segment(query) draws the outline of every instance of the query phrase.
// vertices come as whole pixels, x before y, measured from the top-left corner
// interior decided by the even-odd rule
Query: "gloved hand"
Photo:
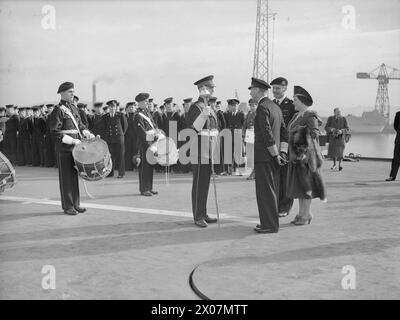
[[[285,163],[284,159],[279,155],[274,157],[273,158],[274,163],[278,166],[282,166],[285,165],[286,161]]]
[[[288,157],[286,152],[281,151],[280,154],[281,157],[286,164],[288,161]]]
[[[73,139],[73,145],[77,145],[81,144],[81,140],[77,139]]]
[[[211,108],[210,106],[206,106],[203,110],[201,114],[203,118],[204,117],[209,117],[211,113]]]

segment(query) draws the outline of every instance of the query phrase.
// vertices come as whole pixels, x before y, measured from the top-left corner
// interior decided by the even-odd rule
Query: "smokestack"
[[[96,82],[93,82],[92,87],[92,98],[93,106],[96,102]]]

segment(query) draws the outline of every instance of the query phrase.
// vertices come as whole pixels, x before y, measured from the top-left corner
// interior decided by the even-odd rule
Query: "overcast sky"
[[[233,97],[236,88],[242,101],[249,100],[247,88],[252,74],[257,0],[230,1],[226,0],[202,1],[71,1],[0,1],[0,105],[11,103],[22,105],[58,100],[57,87],[62,81],[72,81],[81,100],[91,101],[92,82],[98,79],[97,96],[100,101],[114,98],[124,103],[133,99],[138,92],[149,92],[158,103],[171,95],[179,104],[183,98],[197,95],[193,82],[209,74],[214,74],[216,86],[215,95],[222,100]],[[332,0],[270,0],[270,8],[276,13],[273,76],[285,76],[289,81],[288,95],[292,96],[294,83],[303,86],[312,94],[315,102],[314,109],[319,110],[322,115],[330,113],[333,107],[338,106],[349,112],[358,112],[361,106],[374,106],[377,87],[377,80],[356,80],[356,72],[372,70],[383,62],[400,70],[400,0],[354,0],[350,1]],[[42,29],[42,7],[49,4],[56,8],[56,30]],[[356,30],[347,29],[342,26],[342,6],[352,4],[356,11]],[[400,106],[400,80],[388,84],[391,106]]]

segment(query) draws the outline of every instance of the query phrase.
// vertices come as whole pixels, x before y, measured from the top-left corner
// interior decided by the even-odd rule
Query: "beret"
[[[149,94],[147,93],[140,93],[135,97],[135,101],[138,102],[140,102],[145,100],[149,98]]]
[[[95,104],[94,102],[94,107],[102,107],[103,106],[103,102],[96,102]]]
[[[216,102],[217,98],[218,97],[210,97],[209,100],[209,102]]]
[[[72,88],[74,88],[74,84],[71,82],[65,82],[61,84],[58,89],[57,93],[60,93],[68,90]]]
[[[184,103],[188,103],[192,102],[193,99],[191,98],[187,98],[183,100]]]

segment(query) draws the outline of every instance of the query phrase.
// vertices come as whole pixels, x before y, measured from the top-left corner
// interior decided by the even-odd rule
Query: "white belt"
[[[203,136],[217,137],[219,133],[218,130],[215,129],[209,130],[204,129],[202,130],[197,134]]]
[[[74,129],[70,129],[72,130],[61,130],[62,133],[67,134],[78,134],[78,130]]]

